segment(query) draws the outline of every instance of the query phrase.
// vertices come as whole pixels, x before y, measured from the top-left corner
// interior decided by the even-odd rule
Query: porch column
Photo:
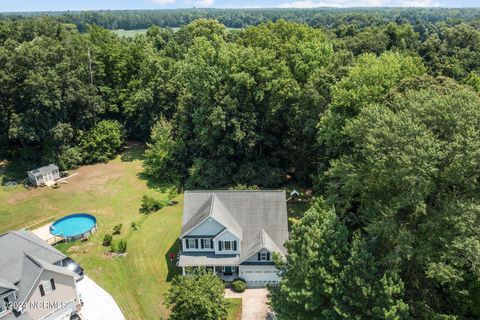
[[[216,272],[216,268],[217,267],[213,266],[213,273],[215,276]]]
[[[182,275],[185,276],[185,267],[182,266]]]

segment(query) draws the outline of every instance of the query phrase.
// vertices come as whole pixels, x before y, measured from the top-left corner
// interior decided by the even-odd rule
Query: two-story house
[[[0,236],[0,320],[51,320],[70,319],[71,315],[77,313],[81,307],[80,299],[77,293],[76,280],[79,276],[62,265],[66,256],[44,242],[30,231],[11,231]]]
[[[284,243],[288,238],[288,230],[286,200],[285,191],[185,191],[182,228],[180,237],[181,249],[177,265],[183,269],[183,274],[187,273],[190,267],[204,267],[211,270],[225,280],[230,281],[238,277],[243,278],[248,286],[264,286],[269,283],[275,283],[279,281],[279,272],[273,263],[273,253],[285,255]]]

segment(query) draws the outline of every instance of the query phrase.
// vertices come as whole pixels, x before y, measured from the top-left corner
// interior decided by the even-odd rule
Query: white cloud
[[[326,7],[380,7],[384,6],[397,7],[433,7],[442,5],[438,1],[432,0],[399,0],[395,1],[389,0],[322,0],[318,1],[314,0],[299,0],[291,2],[287,2],[280,4],[280,7],[285,8],[303,8]]]
[[[197,6],[205,7],[209,7],[213,5],[215,1],[216,0],[197,0],[192,2]]]
[[[400,2],[400,6],[405,7],[438,7],[442,5],[438,2],[433,0],[401,0]]]
[[[162,5],[174,3],[177,1],[175,0],[150,0],[153,4]]]
[[[348,0],[327,0],[321,1],[303,0],[298,1],[288,2],[280,4],[280,7],[287,8],[301,8],[324,7],[375,7],[385,5],[390,1],[386,0],[362,0],[358,1]]]
[[[185,2],[189,5],[187,6],[198,7],[208,7],[212,6],[215,2],[215,0],[186,0]]]

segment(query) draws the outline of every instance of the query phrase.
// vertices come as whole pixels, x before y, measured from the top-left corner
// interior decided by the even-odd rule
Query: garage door
[[[266,267],[244,267],[240,266],[240,277],[246,281],[247,286],[264,286],[270,284],[278,283],[279,279],[278,274],[278,270],[275,268],[270,266]]]

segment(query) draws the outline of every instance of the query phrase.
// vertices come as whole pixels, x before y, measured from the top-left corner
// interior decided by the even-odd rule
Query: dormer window
[[[268,252],[259,252],[258,255],[258,261],[270,261],[270,253]]]

